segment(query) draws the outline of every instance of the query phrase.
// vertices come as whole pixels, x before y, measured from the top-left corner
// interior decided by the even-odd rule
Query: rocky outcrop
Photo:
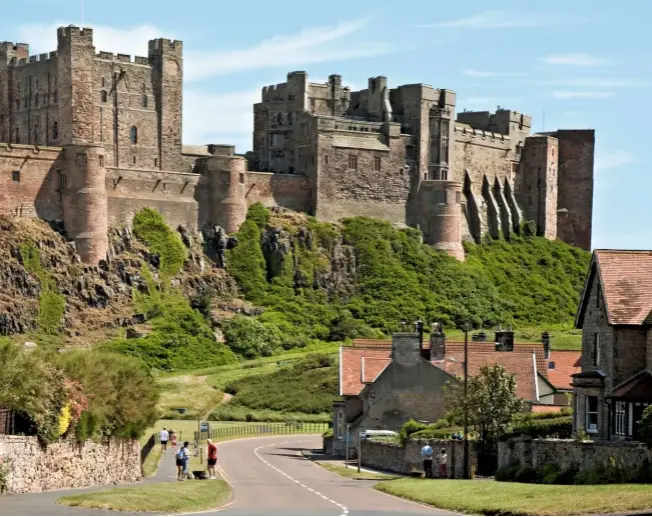
[[[109,236],[110,245],[107,259],[95,267],[86,266],[79,260],[74,245],[45,223],[40,220],[0,218],[0,262],[4,265],[0,270],[0,335],[24,334],[36,330],[39,311],[39,302],[43,289],[43,276],[27,263],[25,247],[28,243],[38,251],[37,261],[58,292],[65,297],[65,310],[60,326],[69,337],[82,336],[95,330],[135,324],[142,320],[142,316],[134,315],[132,296],[134,290],[143,292],[148,287],[141,271],[146,264],[156,277],[160,258],[135,238],[129,228],[111,229]],[[203,292],[233,296],[237,292],[235,282],[226,272],[204,257],[201,239],[186,231],[181,237],[188,248],[188,257],[182,271],[172,281],[189,299]]]
[[[342,235],[338,226],[332,225],[332,230],[326,239],[320,232],[320,226],[312,225],[306,217],[299,214],[282,211],[275,213],[262,233],[261,244],[267,267],[268,280],[291,273],[293,288],[298,289],[309,287],[322,290],[331,298],[335,296],[345,298],[353,292],[356,282],[356,258],[353,248],[343,243]],[[329,223],[317,223],[323,225]]]

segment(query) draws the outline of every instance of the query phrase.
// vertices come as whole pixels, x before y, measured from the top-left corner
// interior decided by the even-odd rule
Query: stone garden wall
[[[36,492],[68,488],[76,488],[99,485],[129,483],[141,480],[140,452],[139,443],[135,440],[113,439],[100,443],[89,441],[82,445],[77,444],[74,440],[55,443],[43,449],[35,437],[0,435],[0,459],[10,464],[11,472],[9,476],[8,491],[14,493]]]
[[[537,439],[531,440],[514,439],[499,443],[498,452],[498,466],[502,467],[517,464],[537,468],[549,463],[557,464],[562,471],[574,465],[581,470],[587,470],[607,463],[612,458],[622,461],[625,467],[636,468],[646,459],[650,458],[650,453],[644,444],[633,442],[579,442],[575,440],[547,439]]]
[[[459,440],[423,439],[421,440],[408,440],[404,446],[398,444],[366,440],[362,442],[362,465],[369,468],[409,475],[423,471],[421,455],[421,448],[428,443],[433,449],[435,455],[443,448],[447,450],[448,460],[448,478],[463,479],[464,451],[464,442]],[[469,473],[476,468],[476,455],[474,451],[473,442],[469,445]]]

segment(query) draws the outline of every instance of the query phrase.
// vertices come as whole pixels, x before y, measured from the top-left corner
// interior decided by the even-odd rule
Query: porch
[[[606,397],[610,415],[611,433],[613,438],[637,441],[641,439],[639,431],[639,423],[645,410],[652,402],[652,373],[648,370],[643,370],[628,379],[614,388],[611,393]]]

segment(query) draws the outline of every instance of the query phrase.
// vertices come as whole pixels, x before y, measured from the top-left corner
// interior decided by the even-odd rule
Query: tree
[[[522,401],[516,394],[516,381],[513,375],[506,372],[504,366],[497,364],[490,366],[483,366],[478,375],[468,377],[468,396],[464,398],[464,388],[462,382],[450,383],[445,387],[446,406],[452,417],[457,422],[462,423],[465,406],[468,410],[468,424],[482,441],[483,447],[488,444],[495,444],[502,434],[507,431],[515,415],[522,410]]]
[[[648,406],[643,412],[641,420],[638,422],[639,426],[639,431],[641,438],[648,446],[648,447],[652,448],[652,406]]]

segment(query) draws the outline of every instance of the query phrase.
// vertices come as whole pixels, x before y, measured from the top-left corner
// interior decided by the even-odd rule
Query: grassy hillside
[[[591,254],[566,244],[538,237],[524,238],[514,235],[510,241],[488,241],[480,245],[465,243],[467,261],[462,263],[421,243],[420,233],[412,229],[397,229],[387,222],[358,217],[344,220],[340,225],[318,222],[313,218],[294,213],[270,214],[255,204],[238,235],[238,246],[230,251],[228,271],[235,277],[247,299],[266,309],[257,319],[264,330],[257,328],[257,336],[267,344],[266,350],[252,340],[247,357],[272,354],[280,348],[300,347],[313,340],[330,341],[387,335],[402,328],[401,322],[422,318],[425,322],[443,321],[447,331],[453,333],[467,322],[476,329],[510,325],[537,340],[544,328],[560,335],[570,330]],[[575,344],[577,337],[571,334],[563,343],[565,348]],[[277,241],[273,247],[268,244],[273,238]]]

